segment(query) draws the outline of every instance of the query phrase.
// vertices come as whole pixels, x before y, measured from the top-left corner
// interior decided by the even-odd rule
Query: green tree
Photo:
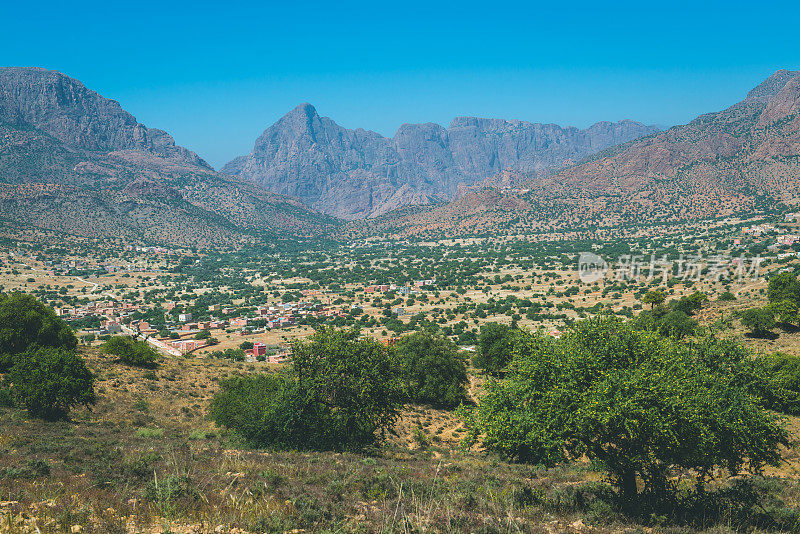
[[[797,278],[793,273],[783,272],[770,277],[767,291],[767,295],[770,302],[778,302],[788,300],[800,306],[800,283]]]
[[[796,324],[799,318],[798,313],[798,305],[794,300],[784,299],[785,300],[776,301],[769,304],[767,308],[773,315],[777,317],[779,322],[787,325]]]
[[[476,355],[473,359],[473,363],[477,368],[485,370],[491,374],[497,374],[503,370],[510,361],[514,347],[514,339],[515,335],[514,330],[507,325],[493,322],[482,325],[478,339],[478,351]]]
[[[753,470],[781,461],[778,446],[788,442],[788,435],[776,416],[765,410],[758,396],[752,395],[745,369],[746,353],[735,345],[710,339],[691,345],[636,329],[616,318],[597,318],[580,322],[559,341],[533,334],[521,341],[504,380],[489,380],[478,407],[466,420],[474,439],[482,438],[484,446],[514,460],[551,465],[585,456],[606,469],[625,502],[632,503],[638,499],[637,479],[641,479],[646,493],[658,496],[669,494],[670,485],[668,474],[671,468],[692,469],[701,481],[712,475],[718,466],[737,474],[745,463]]]
[[[13,355],[26,351],[30,346],[35,345],[43,347],[62,347],[68,349],[75,349],[78,343],[73,331],[65,322],[55,315],[55,312],[31,295],[16,292],[11,294],[0,293],[0,372],[7,372],[13,364]]]
[[[199,340],[209,339],[212,337],[211,334],[210,330],[201,330],[194,335],[194,339]]]
[[[759,337],[764,337],[770,334],[775,325],[774,313],[770,309],[764,308],[752,308],[742,312],[741,317],[741,321],[742,325],[751,330],[752,334]]]
[[[694,335],[698,327],[698,322],[693,319],[683,312],[674,309],[659,319],[657,329],[660,335],[681,339],[687,336]]]
[[[292,365],[286,374],[244,376],[223,381],[220,391],[212,401],[211,416],[217,423],[232,429],[253,444],[305,449],[332,450],[358,449],[376,442],[379,438],[376,434],[390,429],[399,413],[402,391],[393,351],[374,340],[361,337],[357,330],[340,330],[328,327],[321,327],[305,341],[298,341],[293,344]]]
[[[69,349],[48,347],[32,347],[27,351],[16,356],[14,365],[9,373],[12,395],[16,401],[27,409],[32,415],[48,420],[56,420],[66,418],[71,409],[78,405],[90,406],[95,403],[96,397],[93,387],[94,378],[82,359]]]
[[[105,353],[117,356],[121,362],[129,365],[138,367],[151,368],[157,365],[158,355],[146,341],[138,341],[128,336],[114,336],[107,340],[103,345],[102,349]]]
[[[665,302],[666,298],[665,293],[661,290],[649,290],[642,298],[642,303],[651,305],[651,309],[661,305]]]
[[[760,355],[752,360],[756,373],[763,377],[766,387],[755,392],[765,399],[768,408],[781,412],[796,415],[800,413],[800,357],[782,353],[777,353],[769,355]]]
[[[401,338],[397,344],[398,362],[405,389],[410,399],[419,402],[427,402],[449,407],[456,406],[465,398],[468,379],[466,366],[457,346],[450,339],[427,332],[417,332]]]
[[[682,297],[676,301],[673,302],[672,306],[674,310],[682,312],[690,316],[702,308],[703,304],[709,299],[706,295],[700,292],[696,292],[690,295]]]

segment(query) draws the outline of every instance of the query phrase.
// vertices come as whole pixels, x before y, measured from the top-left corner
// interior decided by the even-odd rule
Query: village
[[[314,298],[317,302],[304,301],[254,307],[249,314],[238,314],[241,308],[212,304],[207,307],[208,317],[197,320],[189,311],[178,313],[175,321],[170,314],[179,304],[172,300],[160,306],[165,311],[163,325],[158,329],[149,321],[136,317],[148,309],[147,305],[112,299],[92,301],[76,307],[64,306],[55,308],[55,314],[69,323],[94,318],[99,319],[95,328],[85,328],[80,332],[85,340],[101,339],[110,335],[123,334],[146,340],[152,347],[164,355],[185,356],[199,350],[213,346],[220,342],[213,336],[224,333],[233,333],[239,336],[258,335],[272,330],[289,328],[311,317],[319,321],[348,317],[346,311],[318,302],[321,292],[317,290],[302,290],[304,298]],[[277,364],[286,362],[290,357],[290,349],[286,345],[270,352],[266,343],[255,341],[245,352],[245,362],[265,361]],[[402,295],[416,294],[419,288],[435,285],[435,279],[417,280],[411,287],[392,284],[366,286],[360,289],[366,294],[393,292]],[[405,315],[403,307],[394,307],[391,312],[396,316]],[[397,338],[387,338],[383,343],[392,344]],[[359,305],[353,304],[350,311],[360,309]]]

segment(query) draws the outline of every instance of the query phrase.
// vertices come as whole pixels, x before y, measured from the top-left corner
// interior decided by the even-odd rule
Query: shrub
[[[73,407],[80,405],[91,406],[96,399],[93,387],[94,378],[82,359],[73,352],[64,348],[38,347],[18,355],[9,375],[9,380],[12,385],[12,393],[16,401],[27,409],[32,415],[48,420],[56,420],[65,418]]]
[[[220,391],[212,401],[210,416],[215,422],[236,432],[252,444],[302,449],[335,450],[358,449],[378,441],[375,432],[389,430],[397,417],[401,391],[395,363],[388,349],[374,340],[361,338],[358,331],[321,327],[313,336],[293,344],[293,363],[287,373],[251,375],[231,378],[222,382]]]
[[[219,359],[229,359],[233,361],[245,361],[245,351],[239,348],[227,348],[229,349],[212,351],[210,354],[211,357]]]
[[[736,344],[709,339],[691,345],[635,329],[616,318],[597,318],[576,323],[574,330],[557,340],[537,335],[526,336],[503,381],[489,381],[478,408],[467,419],[474,440],[482,434],[484,446],[511,459],[550,465],[584,456],[607,470],[625,502],[632,502],[638,498],[637,477],[641,477],[645,492],[663,497],[671,486],[667,475],[672,468],[692,469],[701,481],[720,466],[736,474],[747,460],[750,469],[780,462],[779,445],[788,443],[788,435],[775,416],[765,410],[757,396],[751,395],[751,382],[756,378],[748,370],[748,354]]]
[[[13,364],[13,355],[24,352],[33,345],[45,347],[62,347],[68,349],[76,349],[78,341],[73,332],[65,322],[55,315],[54,311],[29,294],[15,293],[8,294],[0,293],[0,372],[8,371]]]
[[[128,336],[114,336],[103,345],[102,349],[105,353],[117,356],[125,364],[138,367],[149,368],[155,367],[159,355],[144,341],[138,341]]]
[[[468,381],[466,366],[457,346],[447,338],[426,332],[418,332],[401,338],[397,345],[398,361],[405,390],[410,399],[419,402],[428,402],[450,407],[458,405],[466,396],[466,385]]]

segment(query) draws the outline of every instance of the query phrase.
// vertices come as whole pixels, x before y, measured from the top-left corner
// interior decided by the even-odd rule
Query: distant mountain
[[[745,99],[722,111],[702,115],[689,123],[603,151],[548,177],[507,173],[498,175],[467,191],[456,201],[427,209],[390,213],[372,225],[403,234],[479,232],[494,230],[539,231],[702,219],[772,210],[783,205],[800,205],[800,72],[780,70],[749,92]]]
[[[270,127],[257,139],[251,153],[234,159],[222,168],[222,172],[254,180],[272,192],[295,197],[314,209],[346,219],[370,218],[408,204],[423,204],[449,200],[465,185],[469,186],[505,170],[514,170],[542,177],[608,147],[656,132],[657,128],[626,120],[616,123],[600,122],[584,130],[547,124],[466,117],[455,118],[447,129],[432,123],[402,125],[393,138],[386,138],[374,132],[361,129],[349,130],[318,114],[311,104],[301,104]]]
[[[251,239],[259,232],[292,230],[301,233],[314,233],[335,223],[313,212],[295,200],[270,193],[249,181],[217,173],[196,154],[180,146],[164,131],[145,127],[116,102],[105,98],[64,74],[39,68],[0,68],[0,218],[79,235],[139,238],[182,244],[229,244]]]

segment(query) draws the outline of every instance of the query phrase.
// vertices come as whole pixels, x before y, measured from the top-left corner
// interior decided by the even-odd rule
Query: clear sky
[[[250,151],[255,138],[268,126],[302,101],[314,104],[318,112],[349,128],[363,127],[391,137],[403,122],[436,122],[447,126],[454,116],[466,115],[545,122],[583,127],[600,120],[630,119],[663,125],[684,123],[701,113],[721,109],[741,99],[749,89],[780,68],[800,69],[800,2],[796,1],[544,2],[327,1],[242,3],[231,1],[202,2],[45,2],[10,1],[0,7],[0,66],[42,66],[64,72],[107,97],[116,99],[143,124],[168,130],[180,144],[194,150],[217,168],[233,157]]]

